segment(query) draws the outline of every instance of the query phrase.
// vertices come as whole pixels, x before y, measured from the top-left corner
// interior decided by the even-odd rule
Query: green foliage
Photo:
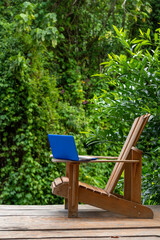
[[[50,188],[51,183],[59,174],[64,175],[64,165],[52,165],[50,157],[50,149],[47,137],[47,133],[77,134],[76,140],[80,150],[83,149],[83,142],[80,137],[79,132],[86,127],[87,123],[82,103],[83,97],[83,93],[81,85],[81,80],[76,78],[76,72],[67,72],[71,79],[70,86],[73,91],[73,97],[69,99],[70,93],[61,89],[56,86],[56,74],[55,69],[51,63],[53,60],[54,50],[58,41],[64,37],[56,29],[56,14],[47,12],[46,6],[43,2],[39,4],[28,2],[24,2],[18,1],[16,5],[9,4],[7,9],[3,12],[0,24],[1,25],[0,36],[1,41],[0,50],[2,54],[0,56],[0,84],[1,88],[0,111],[1,138],[0,163],[1,172],[0,185],[0,203],[11,204],[45,204],[63,202],[57,197],[53,198]],[[85,149],[80,152],[85,154]]]
[[[153,31],[157,29],[158,27],[159,29],[160,17],[160,2],[155,0],[150,0],[149,2],[151,6],[152,9],[149,20],[149,24],[153,30]]]
[[[154,131],[154,139],[147,145],[148,152],[152,153],[152,157],[156,159],[159,150],[154,151],[155,138],[159,122],[157,115],[158,111],[158,102],[155,96],[159,94],[159,87],[156,80],[158,77],[154,76],[151,83],[148,74],[154,75],[158,64],[159,54],[156,48],[159,44],[159,30],[154,35],[148,28],[155,29],[156,24],[150,23],[150,19],[158,19],[154,13],[158,3],[154,1],[135,0],[121,1],[88,1],[38,1],[33,0],[25,2],[21,0],[13,1],[0,1],[0,127],[0,139],[1,143],[0,156],[0,166],[1,170],[0,183],[0,203],[9,204],[44,204],[61,203],[62,199],[52,196],[50,188],[51,181],[58,176],[64,174],[64,165],[51,164],[50,157],[50,149],[47,138],[47,133],[70,134],[75,136],[77,146],[80,154],[111,155],[115,156],[119,151],[129,127],[131,119],[137,114],[150,111],[155,117],[150,121],[152,125],[149,133]],[[83,165],[80,171],[80,180],[103,187],[111,171],[112,165],[105,166]],[[159,195],[154,195],[153,191],[158,189],[156,163],[152,167],[154,174],[153,184],[149,188],[152,195],[152,200],[156,202]],[[103,65],[98,65],[107,58],[108,55],[110,59],[106,64],[105,80],[97,81],[97,77],[90,78],[98,70],[104,77]],[[144,170],[146,190],[148,185],[147,176]],[[139,33],[138,27],[142,29],[140,39],[136,39]],[[118,43],[113,31],[116,30],[119,39]],[[120,112],[125,121],[119,121]],[[132,97],[130,86],[135,87]],[[127,36],[123,30],[119,31],[119,28],[127,29]],[[94,96],[95,104],[90,99]],[[127,37],[136,38],[130,41]],[[146,139],[150,138],[146,131]],[[138,110],[133,110],[134,104]],[[146,163],[145,170],[149,167]],[[101,178],[105,175],[106,179]],[[147,45],[148,51],[145,51]]]
[[[143,187],[144,193],[144,199],[145,203],[155,204],[159,202],[160,193],[159,190],[159,185],[160,175],[159,177],[160,165],[159,151],[160,149],[160,123],[159,116],[160,110],[160,87],[159,83],[160,71],[160,55],[159,51],[160,41],[160,33],[158,28],[155,33],[151,35],[150,29],[148,29],[146,33],[140,30],[140,37],[132,40],[127,38],[126,34],[123,30],[119,30],[114,26],[118,38],[126,52],[119,55],[113,53],[108,55],[108,61],[103,63],[104,67],[104,72],[99,75],[104,83],[103,87],[103,92],[101,96],[95,96],[94,100],[95,102],[95,107],[101,117],[100,120],[106,127],[101,126],[99,138],[98,142],[104,142],[104,138],[111,142],[115,141],[119,144],[127,134],[132,121],[137,116],[147,113],[147,112],[153,114],[145,130],[137,147],[141,148],[144,151],[145,167],[143,171],[144,179],[144,183]],[[91,142],[95,141],[97,135],[95,134]],[[151,196],[149,201],[149,195]]]
[[[1,76],[0,80],[1,90],[0,109],[1,141],[1,161],[0,165],[1,169],[1,182],[0,187],[1,195],[0,202],[8,204],[25,204],[36,203],[34,204],[46,203],[53,200],[49,193],[49,188],[46,188],[46,183],[49,187],[49,176],[46,172],[50,172],[50,175],[56,167],[49,164],[49,146],[47,146],[47,132],[54,128],[53,123],[56,123],[57,114],[56,111],[56,102],[58,99],[58,92],[55,86],[55,79],[44,66],[44,59],[46,48],[44,43],[48,44],[51,40],[46,28],[47,18],[51,28],[55,28],[54,21],[50,25],[50,15],[45,15],[45,19],[46,23],[42,25],[38,28],[34,23],[36,20],[35,5],[28,2],[24,2],[21,7],[22,13],[18,14],[7,21],[4,16],[1,20],[1,29],[0,34],[1,42],[0,51],[4,53],[0,57],[0,68]],[[41,28],[41,39],[36,30]],[[58,31],[56,33],[58,37]],[[56,171],[53,173],[56,175]]]

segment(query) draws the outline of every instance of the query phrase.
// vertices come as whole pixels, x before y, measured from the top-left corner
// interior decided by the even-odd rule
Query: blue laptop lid
[[[54,158],[59,159],[73,160],[77,161],[79,160],[77,151],[74,139],[74,137],[70,135],[58,135],[48,134],[48,137],[52,152]]]

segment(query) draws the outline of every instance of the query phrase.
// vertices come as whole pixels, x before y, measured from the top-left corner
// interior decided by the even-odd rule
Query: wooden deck
[[[44,206],[14,206],[0,205],[0,240],[13,239],[30,239],[35,240],[39,239],[43,240],[54,239],[76,240],[81,239],[83,240],[88,239],[92,240],[94,239],[107,240],[111,239],[130,240],[156,240],[160,239],[160,206],[150,206],[154,212],[154,219],[133,219],[111,213],[112,212],[105,211],[86,205],[79,205],[79,217],[75,219],[67,219],[67,212],[62,205]]]

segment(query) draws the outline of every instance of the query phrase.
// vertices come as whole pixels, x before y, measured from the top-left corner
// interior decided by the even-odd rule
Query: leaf
[[[148,29],[146,35],[149,40],[151,40],[150,33],[150,29]]]
[[[121,33],[116,26],[113,25],[113,27],[117,35],[121,37]]]
[[[156,29],[155,31],[160,33],[160,28]]]
[[[154,37],[155,42],[157,42],[158,38],[158,34],[156,33],[155,32]]]
[[[58,40],[54,39],[52,41],[52,46],[55,47],[56,47],[57,43],[57,41]]]
[[[144,34],[140,28],[139,30],[140,33],[143,37],[144,35]]]
[[[129,49],[130,49],[130,45],[128,44],[127,40],[121,38],[120,40],[123,45],[124,46]]]
[[[23,9],[23,11],[27,11],[27,10],[31,12],[33,12],[35,7],[35,4],[25,1],[22,5]]]
[[[133,44],[142,42],[144,40],[134,38],[131,42],[132,44],[133,42]]]
[[[18,15],[23,19],[25,23],[27,23],[29,19],[27,14],[25,14],[22,13]]]
[[[113,60],[111,59],[113,59],[111,55],[109,53],[108,55],[109,59]]]
[[[138,16],[134,15],[135,22],[137,22],[137,17]]]
[[[133,56],[135,55],[135,53],[128,49],[125,50]]]
[[[140,108],[142,109],[148,113],[152,112],[151,111],[151,109],[146,105],[143,107]]]

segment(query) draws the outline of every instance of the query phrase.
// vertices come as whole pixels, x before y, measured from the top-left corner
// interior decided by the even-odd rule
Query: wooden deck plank
[[[155,237],[148,236],[150,237],[147,236],[143,237],[142,236],[140,237],[134,236],[136,237],[125,237],[113,236],[111,237],[99,237],[101,238],[97,237],[96,239],[96,237],[79,238],[80,237],[76,238],[77,237],[71,238],[73,237],[69,238],[68,237],[66,238],[59,238],[58,239],[59,240],[89,240],[87,239],[92,240],[98,239],[103,240],[111,240],[115,239],[122,240],[157,240],[160,238],[155,236]],[[42,240],[56,239],[58,238],[54,238],[39,238]],[[37,238],[33,238],[29,239],[29,237],[27,240],[37,240]],[[25,240],[27,239],[22,238],[18,238],[18,240]]]
[[[7,211],[14,210],[18,211],[19,210],[51,210],[55,212],[58,212],[60,210],[64,211],[63,206],[64,205],[0,205],[0,217],[1,215],[1,210],[5,210]],[[102,212],[106,212],[108,211],[104,210],[94,207],[90,205],[84,204],[86,205],[79,205],[80,212],[81,211],[87,211],[91,212],[93,211]],[[154,216],[156,212],[156,218],[160,218],[160,205],[147,205],[147,207],[151,208],[154,212]],[[125,218],[127,218],[126,216]]]
[[[13,238],[11,239],[22,238],[24,239],[33,238],[37,239],[42,238],[64,238],[68,237],[69,238],[74,237],[78,238],[80,236],[84,238],[91,237],[111,237],[116,236],[127,237],[131,236],[138,237],[143,237],[147,236],[154,237],[160,237],[160,228],[155,229],[151,229],[144,228],[140,229],[136,229],[136,233],[134,229],[110,229],[82,230],[80,234],[80,232],[76,230],[56,231],[52,230],[42,231],[0,231],[0,239],[4,239]]]
[[[77,219],[80,221],[68,221],[67,217],[62,219],[62,218],[49,217],[45,217],[37,216],[39,217],[31,216],[27,216],[21,217],[23,216],[18,216],[16,217],[5,217],[1,217],[0,220],[0,230],[25,230],[44,230],[49,229],[53,230],[64,229],[80,229],[78,230],[85,229],[96,229],[94,228],[101,229],[105,228],[107,229],[112,228],[116,229],[117,228],[134,228],[136,229],[146,227],[151,228],[155,228],[159,227],[160,223],[159,221],[157,221],[151,222],[150,220],[143,222],[143,220],[141,221],[136,220],[134,221],[123,221],[125,220],[118,221],[116,218],[111,220],[101,222],[100,220],[95,219],[89,220],[91,219]]]
[[[14,205],[0,205],[0,216],[20,216],[18,215],[31,216],[41,215],[48,216],[54,216],[65,217],[66,215],[66,210],[64,210],[62,205]],[[129,219],[126,217],[121,215],[115,214],[106,210],[103,210],[86,204],[84,205],[79,205],[80,212],[80,216],[85,218],[87,217],[91,218],[96,216],[96,218],[99,217],[100,219],[106,217],[104,218],[112,217],[112,218]],[[158,206],[147,206],[150,208],[154,211],[154,220],[158,218],[160,219],[160,206],[156,205]]]
[[[34,206],[31,205],[27,206],[14,206],[0,205],[0,240],[6,240],[10,239],[19,240],[39,240],[37,239],[46,240],[50,239],[67,240],[80,240],[91,239],[111,240],[116,237],[120,240],[155,240],[160,239],[160,206],[150,206],[154,213],[154,219],[133,219],[129,218],[93,207],[88,205],[79,205],[79,217],[75,219],[69,219],[67,216],[67,212],[62,205]]]
[[[63,205],[59,206],[55,206],[55,210],[44,209],[42,210],[40,209],[28,211],[27,209],[23,210],[21,205],[21,210],[17,210],[17,214],[15,210],[0,210],[0,230],[44,230],[49,229],[54,230],[61,229],[90,229],[115,228],[113,229],[120,228],[147,228],[145,227],[151,228],[160,227],[160,207],[152,206],[154,213],[154,219],[135,219],[127,218],[117,214],[114,214],[110,212],[102,210],[96,208],[83,205],[79,205],[79,217],[76,219],[68,219],[67,214],[67,210],[63,209]],[[13,206],[13,209],[17,207]],[[26,208],[30,206],[25,206]]]

